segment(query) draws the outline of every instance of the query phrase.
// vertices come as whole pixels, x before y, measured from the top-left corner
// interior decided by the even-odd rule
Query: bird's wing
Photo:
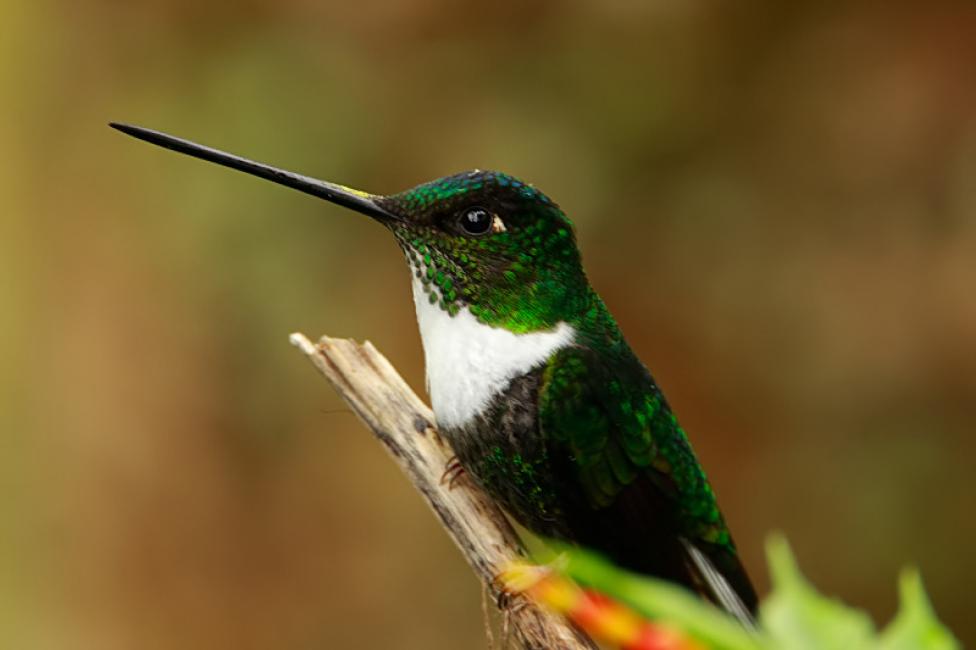
[[[737,555],[710,486],[685,435],[646,368],[629,352],[611,363],[585,347],[571,347],[556,353],[544,370],[539,405],[539,422],[543,435],[550,441],[551,457],[564,484],[562,493],[578,495],[568,515],[576,541],[604,552],[624,566],[686,584],[745,621],[756,606],[756,595]]]

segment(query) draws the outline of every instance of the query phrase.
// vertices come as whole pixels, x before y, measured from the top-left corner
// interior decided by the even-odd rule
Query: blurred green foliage
[[[370,339],[421,389],[423,374],[406,270],[392,239],[366,219],[282,188],[137,143],[105,127],[107,120],[131,121],[373,192],[392,192],[463,168],[500,168],[531,181],[560,203],[575,222],[590,278],[666,392],[706,467],[747,564],[764,592],[762,536],[773,527],[787,532],[813,581],[884,620],[895,610],[888,579],[906,562],[919,565],[940,614],[963,641],[976,639],[968,589],[976,580],[973,460],[976,455],[976,90],[976,13],[969,3],[577,0],[457,4],[440,0],[333,2],[250,0],[0,1],[0,521],[0,645],[21,648],[313,648],[363,645],[358,633],[368,624],[372,647],[457,648],[483,643],[478,587],[429,514],[371,439],[286,342],[293,330]]]
[[[879,634],[867,613],[820,594],[803,576],[783,537],[775,536],[766,544],[773,589],[761,605],[758,629],[754,633],[746,630],[739,622],[682,588],[625,571],[597,555],[577,549],[562,549],[563,555],[550,567],[585,585],[630,607],[648,620],[667,624],[717,650],[957,650],[960,646],[951,633],[936,619],[916,570],[905,570],[901,576],[899,609],[893,621]]]

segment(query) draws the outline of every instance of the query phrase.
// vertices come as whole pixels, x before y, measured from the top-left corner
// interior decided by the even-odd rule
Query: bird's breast
[[[518,334],[501,327],[490,326],[480,322],[465,307],[452,316],[436,304],[430,303],[420,281],[415,279],[413,289],[417,318],[424,349],[428,392],[439,425],[443,427],[461,427],[489,407],[492,398],[503,392],[514,378],[523,375],[544,362],[556,351],[572,343],[575,335],[574,327],[562,321],[553,330]]]

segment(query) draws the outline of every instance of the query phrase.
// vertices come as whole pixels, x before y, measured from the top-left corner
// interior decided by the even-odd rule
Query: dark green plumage
[[[679,538],[686,538],[713,561],[750,610],[756,606],[756,596],[737,556],[734,545],[711,488],[682,428],[646,369],[623,342],[609,350],[597,351],[579,346],[558,352],[545,367],[539,402],[540,433],[551,440],[550,455],[565,454],[570,459],[562,480],[584,493],[586,501],[575,506],[591,511],[580,516],[568,514],[567,519],[574,522],[572,535],[584,543],[605,552],[625,566],[682,582],[700,590],[694,570],[689,566]]]
[[[392,212],[409,216],[404,222],[389,224],[415,271],[420,274],[429,295],[448,312],[466,305],[480,322],[521,333],[551,329],[568,313],[586,316],[592,305],[589,285],[580,273],[580,257],[569,220],[555,204],[537,190],[505,174],[494,172],[468,172],[429,183],[396,195],[379,199],[381,204]],[[457,212],[475,204],[501,217],[504,230],[477,237],[464,236],[453,227]],[[444,288],[444,281],[450,281],[449,289]],[[603,316],[594,311],[589,316]]]
[[[520,378],[482,415],[464,427],[444,429],[444,433],[470,473],[524,525],[541,535],[579,543],[606,554],[624,567],[684,584],[709,598],[717,600],[689,560],[682,538],[694,545],[717,567],[749,611],[756,609],[756,594],[740,562],[710,485],[682,428],[646,368],[638,361],[608,315],[602,319],[577,319],[575,324],[581,328],[580,344],[556,352],[547,362]]]
[[[711,561],[750,610],[756,606],[756,596],[740,562],[712,490],[684,432],[648,371],[630,349],[610,314],[585,277],[569,220],[546,195],[502,173],[471,172],[438,180],[381,201],[391,211],[408,216],[406,223],[391,226],[431,299],[452,314],[465,307],[483,323],[520,333],[549,330],[562,321],[574,326],[577,343],[558,352],[516,381],[470,424],[445,430],[466,469],[531,530],[591,546],[630,568],[679,581],[714,598],[684,546],[689,542]],[[501,218],[506,230],[479,237],[463,237],[449,225],[459,210],[480,205]]]

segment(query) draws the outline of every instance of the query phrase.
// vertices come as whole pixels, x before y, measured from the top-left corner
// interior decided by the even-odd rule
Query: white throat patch
[[[433,409],[439,425],[447,427],[461,426],[484,410],[492,398],[506,388],[512,380],[546,360],[553,352],[570,344],[575,334],[574,328],[565,322],[560,322],[554,330],[524,334],[515,334],[503,328],[490,326],[479,322],[465,306],[453,317],[436,304],[430,304],[420,281],[415,278],[413,284],[414,301],[425,354],[427,385]]]

